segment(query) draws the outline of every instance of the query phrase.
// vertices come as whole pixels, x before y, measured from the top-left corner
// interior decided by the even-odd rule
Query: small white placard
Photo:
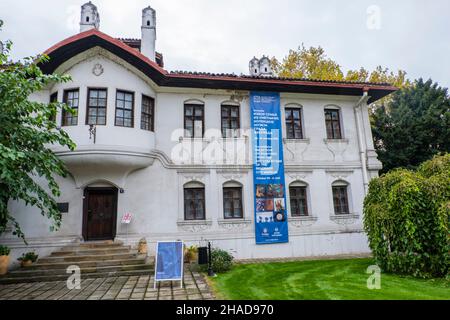
[[[132,215],[131,213],[127,213],[123,215],[122,220],[122,224],[130,224],[132,219]]]

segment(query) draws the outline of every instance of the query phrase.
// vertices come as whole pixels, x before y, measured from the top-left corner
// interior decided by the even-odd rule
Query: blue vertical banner
[[[255,207],[255,220],[256,244],[263,244],[284,243],[289,242],[288,227],[288,219],[286,203],[286,191],[284,169],[281,116],[280,105],[280,97],[279,93],[258,92],[250,92],[250,101],[252,132],[253,148]]]

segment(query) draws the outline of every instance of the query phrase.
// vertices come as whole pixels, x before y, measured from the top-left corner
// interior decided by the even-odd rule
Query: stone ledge
[[[314,216],[303,216],[299,217],[289,217],[288,222],[295,226],[295,227],[310,226],[317,222],[318,221],[318,217]]]
[[[359,214],[355,213],[351,213],[349,214],[345,214],[339,215],[331,214],[329,219],[337,224],[340,224],[347,225],[356,223],[359,220],[360,216]]]

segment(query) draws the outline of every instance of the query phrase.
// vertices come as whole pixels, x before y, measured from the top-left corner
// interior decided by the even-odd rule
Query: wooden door
[[[116,233],[117,205],[117,189],[111,188],[88,188],[85,189],[83,234],[85,241],[106,240],[114,240]]]

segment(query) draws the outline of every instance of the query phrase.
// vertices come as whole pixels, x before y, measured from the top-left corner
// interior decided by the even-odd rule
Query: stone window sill
[[[310,221],[314,222],[318,220],[318,217],[312,216],[291,216],[289,219],[289,221]]]
[[[238,219],[224,219],[218,220],[218,224],[220,225],[227,224],[248,224],[252,223],[252,220],[246,219],[236,218]]]
[[[301,139],[288,139],[287,138],[283,139],[283,142],[286,143],[303,144],[301,143],[306,144],[310,144],[310,140],[309,138]]]
[[[353,219],[359,219],[359,214],[353,213],[347,214],[337,215],[333,213],[333,214],[330,215],[330,219],[334,221],[344,220]]]
[[[201,225],[212,225],[212,220],[180,220],[182,221],[178,221],[177,224],[179,226],[184,226]]]
[[[324,139],[324,142],[327,144],[332,144],[330,143],[339,144],[347,144],[349,143],[349,139]]]
[[[310,227],[315,224],[318,220],[318,217],[314,216],[308,216],[294,217],[290,216],[288,220],[290,224],[297,228],[306,227]]]

